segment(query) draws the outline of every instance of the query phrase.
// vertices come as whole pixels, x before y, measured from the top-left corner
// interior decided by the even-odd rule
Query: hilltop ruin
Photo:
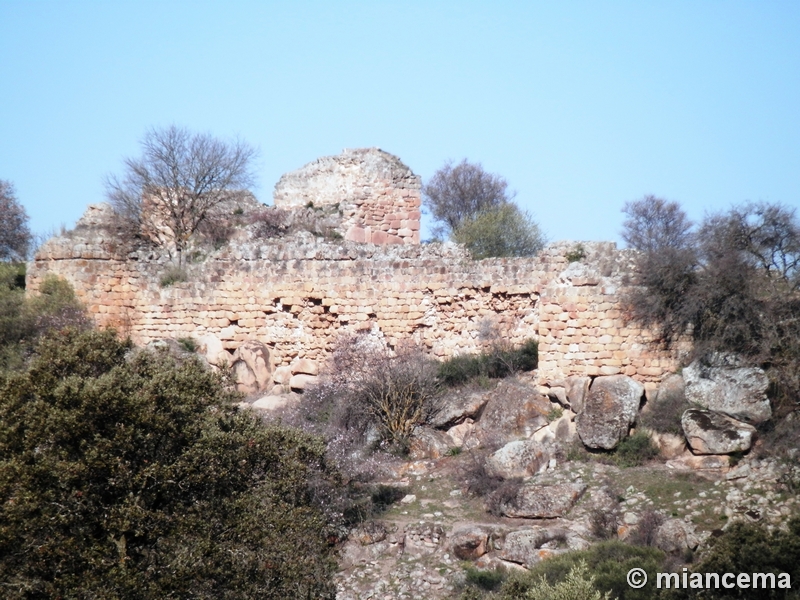
[[[91,205],[73,230],[44,243],[28,270],[28,289],[35,293],[44,277],[52,273],[68,280],[99,325],[114,327],[141,345],[160,339],[195,338],[211,364],[236,361],[238,349],[248,341],[264,344],[269,371],[303,361],[319,366],[342,332],[368,331],[393,345],[407,337],[425,346],[433,356],[444,357],[479,351],[490,331],[517,345],[530,338],[539,339],[539,384],[561,386],[567,377],[626,374],[650,386],[677,367],[675,357],[652,344],[649,333],[624,320],[620,300],[632,264],[631,255],[609,242],[582,242],[583,257],[574,261],[575,242],[550,244],[538,257],[473,260],[459,247],[451,244],[420,244],[420,179],[395,156],[374,148],[345,151],[335,157],[324,157],[281,177],[274,190],[274,210],[334,216],[333,235],[315,236],[307,232],[268,239],[255,236],[239,206],[239,226],[223,247],[195,252],[184,281],[162,286],[162,275],[172,265],[168,250],[143,243],[133,247],[121,243],[109,205]]]

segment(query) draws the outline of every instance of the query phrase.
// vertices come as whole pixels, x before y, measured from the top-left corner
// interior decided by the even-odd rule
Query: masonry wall
[[[553,383],[568,375],[625,373],[643,381],[656,381],[675,367],[675,360],[649,343],[648,333],[625,323],[620,304],[621,285],[630,258],[610,243],[585,243],[587,258],[572,264],[564,257],[572,245],[552,245],[536,258],[472,260],[454,246],[428,245],[383,246],[308,239],[271,242],[239,241],[188,267],[188,281],[162,288],[159,280],[170,265],[167,256],[153,251],[123,252],[112,231],[103,227],[103,206],[92,207],[73,233],[46,243],[28,269],[28,287],[33,294],[45,276],[52,273],[67,279],[100,325],[114,326],[140,344],[163,338],[192,337],[230,354],[246,340],[259,340],[269,347],[278,366],[302,357],[323,362],[337,337],[344,332],[368,330],[393,344],[410,337],[440,358],[480,350],[486,332],[494,328],[515,345],[533,336],[540,339],[540,382]]]
[[[344,150],[340,155],[323,157],[282,176],[274,188],[273,199],[275,207],[287,209],[312,205],[316,207],[335,206],[340,210],[342,217],[340,232],[349,241],[381,245],[392,244],[420,244],[421,179],[395,156],[376,148]]]

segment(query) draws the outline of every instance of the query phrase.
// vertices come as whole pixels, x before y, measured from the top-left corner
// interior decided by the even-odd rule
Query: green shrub
[[[462,385],[481,376],[485,376],[488,370],[487,364],[487,357],[483,354],[476,355],[460,355],[451,357],[442,361],[439,367],[438,376],[446,386],[455,386]]]
[[[313,500],[320,481],[336,480],[324,461],[324,447],[318,440],[281,426],[267,427],[248,413],[238,411],[220,378],[192,358],[178,365],[167,353],[133,352],[130,342],[119,341],[113,332],[58,330],[41,340],[27,370],[0,379],[0,574],[4,598],[106,598],[111,599],[210,598],[334,598],[331,577],[335,569],[326,520]]]
[[[534,256],[543,248],[545,239],[539,227],[528,213],[512,203],[505,203],[481,211],[473,215],[464,217],[452,233],[452,240],[465,246],[476,260],[493,257],[513,257]]]
[[[548,412],[547,417],[548,421],[551,422],[555,421],[559,419],[563,416],[563,408],[559,407],[554,407]]]
[[[563,581],[550,585],[545,578],[541,578],[526,592],[525,600],[609,600],[610,596],[609,591],[602,594],[595,588],[595,577],[590,574],[585,562],[580,561],[572,567]]]
[[[184,337],[176,339],[180,345],[186,352],[193,353],[197,352],[199,346],[197,342],[194,338],[190,337]]]
[[[493,591],[499,588],[505,580],[507,576],[506,570],[497,568],[492,570],[482,570],[467,564],[465,568],[466,582],[470,585],[486,591]]]
[[[576,262],[580,261],[587,256],[585,249],[582,244],[577,244],[574,248],[566,253],[565,257],[569,263]]]
[[[76,298],[71,287],[67,282],[52,275],[46,276],[41,283],[38,294],[29,298],[25,297],[25,264],[0,263],[0,372],[21,369],[26,356],[30,354],[37,339],[51,329],[58,329],[66,327],[88,328],[91,323],[83,308]]]
[[[800,579],[800,517],[796,516],[789,521],[786,531],[778,529],[770,531],[764,525],[751,523],[739,522],[732,523],[728,529],[720,535],[711,539],[711,546],[702,556],[700,561],[691,568],[694,573],[773,573],[777,576],[781,573],[789,573],[793,590],[778,590],[765,591],[710,589],[704,591],[703,598],[726,600],[730,598],[761,598],[794,599],[798,598],[797,583]],[[688,593],[680,597],[693,598],[697,596]]]
[[[651,585],[641,589],[634,589],[629,586],[626,579],[629,569],[636,567],[642,568],[647,572],[649,581],[655,581],[655,573],[666,571],[666,555],[658,549],[633,546],[617,540],[598,542],[586,550],[569,552],[544,560],[532,567],[528,573],[511,576],[499,593],[500,600],[516,600],[527,597],[528,591],[538,586],[542,578],[552,587],[567,580],[569,573],[584,562],[594,579],[593,589],[602,593],[609,592],[611,598],[622,600],[648,600],[655,597]]]
[[[161,276],[160,283],[161,287],[170,287],[176,283],[185,282],[188,280],[188,275],[184,268],[178,267],[171,267]]]
[[[621,441],[612,455],[613,462],[622,467],[630,467],[639,466],[657,457],[659,453],[658,449],[654,444],[649,434],[641,430],[637,430],[634,434]]]
[[[508,348],[498,344],[493,344],[488,351],[473,355],[460,355],[449,358],[439,364],[438,376],[444,385],[451,387],[462,385],[483,378],[503,378],[521,371],[530,371],[538,367],[538,341],[534,339],[529,339],[518,348]]]

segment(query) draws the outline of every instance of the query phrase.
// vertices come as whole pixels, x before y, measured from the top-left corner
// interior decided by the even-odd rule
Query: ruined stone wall
[[[53,273],[69,281],[100,325],[116,327],[142,345],[159,339],[196,338],[211,364],[244,362],[245,343],[259,345],[262,360],[268,352],[271,366],[304,364],[302,373],[313,375],[341,334],[363,330],[384,338],[391,346],[411,338],[439,358],[476,352],[492,342],[493,334],[516,346],[530,338],[539,339],[539,382],[557,387],[570,375],[602,375],[624,373],[646,383],[656,381],[676,367],[676,358],[654,347],[647,332],[624,321],[622,309],[623,284],[632,267],[629,252],[618,251],[613,243],[584,243],[582,259],[569,263],[566,255],[577,258],[576,244],[562,243],[549,246],[538,257],[474,261],[457,245],[419,244],[420,179],[396,157],[376,148],[343,151],[339,156],[321,158],[281,178],[273,191],[276,211],[312,206],[337,217],[343,242],[301,231],[281,238],[263,240],[255,227],[239,227],[228,244],[214,253],[198,247],[194,263],[185,266],[186,280],[164,285],[163,278],[174,267],[165,249],[126,247],[108,205],[91,205],[73,231],[44,243],[28,270],[28,289],[35,294],[43,278]]]
[[[316,207],[338,207],[342,216],[341,233],[345,239],[359,243],[386,244],[419,244],[421,195],[421,180],[395,156],[376,148],[344,150],[340,155],[320,158],[295,171],[283,175],[276,185],[273,196],[274,205],[279,208],[295,208],[312,205]]]
[[[92,207],[73,233],[47,242],[29,267],[28,286],[33,294],[47,273],[67,278],[99,324],[116,327],[140,344],[163,338],[195,337],[211,352],[229,356],[247,340],[259,340],[269,347],[275,365],[286,365],[303,357],[322,363],[340,333],[368,330],[392,343],[413,338],[440,358],[480,350],[486,332],[495,329],[514,345],[534,336],[540,340],[540,381],[546,385],[572,374],[598,375],[623,372],[645,382],[656,381],[676,366],[675,360],[648,343],[647,333],[625,323],[620,306],[620,291],[629,256],[610,243],[586,243],[587,255],[581,262],[568,263],[565,257],[571,245],[552,245],[535,258],[472,260],[456,246],[426,245],[383,246],[329,241],[311,237],[267,242],[255,240],[234,242],[197,264],[187,265],[187,280],[162,288],[161,279],[171,265],[166,254],[143,250],[124,255],[113,232],[103,225],[103,206]]]
[[[539,378],[545,382],[560,382],[573,375],[590,376],[625,374],[645,383],[660,381],[664,374],[675,370],[678,366],[676,354],[664,350],[652,342],[652,335],[640,326],[625,319],[623,300],[626,276],[632,272],[633,264],[630,253],[618,251],[614,244],[594,245],[590,260],[571,262],[551,281],[541,288],[539,304]]]

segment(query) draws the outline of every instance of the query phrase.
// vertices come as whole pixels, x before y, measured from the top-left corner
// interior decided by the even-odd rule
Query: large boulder
[[[474,560],[485,554],[488,550],[489,542],[489,534],[484,528],[474,525],[467,525],[454,530],[450,536],[449,540],[451,549],[454,555],[461,560]]]
[[[447,394],[443,399],[439,408],[429,421],[430,425],[437,428],[445,429],[463,422],[468,419],[474,419],[489,400],[490,395],[483,391],[456,389]]]
[[[234,353],[232,366],[237,382],[237,389],[245,393],[252,393],[264,390],[267,384],[271,382],[273,367],[272,357],[268,348],[261,342],[251,340],[243,343]]]
[[[304,358],[300,359],[297,359],[291,364],[290,369],[292,375],[303,374],[314,376],[319,375],[317,363],[311,359]]]
[[[567,531],[562,528],[531,527],[510,532],[506,535],[500,557],[504,560],[524,565],[530,567],[541,561],[545,557],[552,555],[553,546],[564,546],[567,538]]]
[[[267,395],[254,401],[254,402],[248,406],[253,409],[267,411],[273,411],[285,408],[289,406],[296,406],[299,402],[299,397],[295,394],[283,394],[281,395]]]
[[[574,505],[588,487],[582,483],[566,483],[553,485],[529,483],[520,487],[515,496],[509,501],[500,503],[499,507],[501,514],[508,517],[531,518],[556,518],[565,515]]]
[[[447,433],[451,438],[455,447],[459,447],[468,446],[470,438],[475,427],[473,420],[468,417],[465,421],[448,429]]]
[[[289,387],[293,390],[303,391],[318,384],[318,376],[301,373],[292,375],[289,381]]]
[[[746,423],[734,419],[724,414],[713,411],[698,409],[690,409],[684,412],[681,422],[687,440],[694,454],[727,454],[735,452],[741,452],[749,450],[753,442],[756,432],[754,427]]]
[[[669,519],[660,525],[656,533],[656,546],[667,553],[674,554],[682,554],[686,552],[695,550],[699,545],[701,540],[697,533],[694,525],[681,519]]]
[[[589,391],[591,380],[588,376],[576,376],[570,376],[565,379],[565,386],[566,399],[571,410],[576,413],[581,413],[584,403]]]
[[[769,382],[765,372],[758,367],[744,366],[740,360],[733,356],[717,354],[706,361],[697,360],[683,370],[682,374],[685,382],[685,393],[688,401],[707,409],[724,413],[736,419],[756,423],[760,423],[769,420],[772,414],[769,400],[766,395]]]
[[[417,427],[414,430],[410,439],[409,458],[413,460],[432,459],[439,458],[446,455],[450,449],[454,446],[452,438],[445,432],[425,427]]]
[[[544,471],[553,455],[552,446],[531,440],[518,440],[510,442],[495,452],[486,459],[485,468],[489,475],[506,479],[518,477],[526,477]]]
[[[609,450],[615,448],[621,440],[626,437],[637,416],[644,389],[643,385],[624,375],[598,376],[592,383],[582,411],[577,417],[577,432],[586,447]]]
[[[508,379],[503,381],[490,393],[490,397],[477,422],[472,437],[484,445],[503,444],[517,439],[530,437],[532,434],[548,424],[546,416],[551,409],[550,401],[532,386],[516,381]]]

